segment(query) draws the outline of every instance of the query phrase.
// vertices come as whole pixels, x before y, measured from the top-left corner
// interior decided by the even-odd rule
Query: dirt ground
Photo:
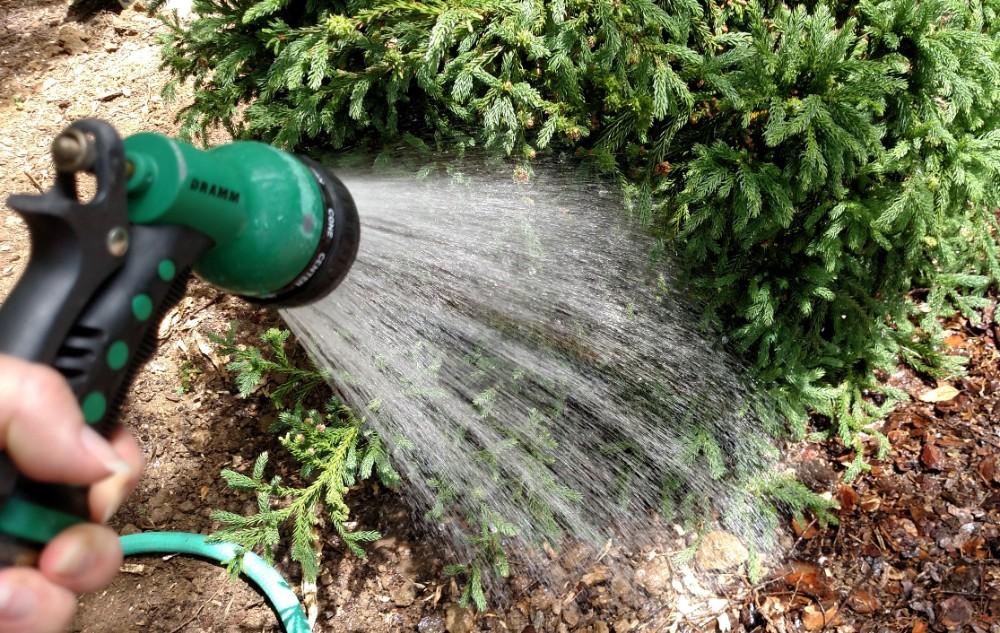
[[[977,323],[954,320],[949,344],[972,360],[969,376],[953,384],[957,395],[941,390],[920,402],[935,385],[904,371],[891,378],[918,398],[891,415],[884,429],[893,440],[893,453],[854,483],[844,485],[838,477],[852,457],[837,444],[792,446],[793,461],[813,488],[834,495],[842,505],[839,527],[798,526],[786,561],[774,561],[775,574],[752,587],[741,564],[720,567],[699,557],[702,568],[672,564],[670,555],[686,547],[691,538],[665,526],[657,547],[635,552],[616,544],[604,552],[564,552],[589,570],[584,574],[566,577],[555,592],[513,575],[509,606],[477,616],[455,605],[456,586],[442,576],[438,543],[412,523],[409,510],[396,493],[365,488],[351,493],[359,525],[384,533],[366,562],[344,554],[333,536],[326,540],[317,596],[318,632],[405,631],[464,633],[470,631],[621,633],[629,631],[840,631],[966,631],[1000,633],[1000,429],[994,422],[1000,414],[999,334],[991,310]],[[163,321],[160,352],[137,377],[121,419],[138,437],[149,464],[141,486],[111,523],[123,533],[156,530],[212,531],[211,510],[246,511],[249,499],[228,492],[217,476],[222,467],[245,471],[262,449],[280,456],[281,448],[266,430],[274,413],[263,399],[240,400],[205,335],[237,320],[246,339],[279,322],[277,317],[194,282],[187,297]],[[112,122],[124,136],[143,129],[174,133],[174,115],[182,102],[165,104],[158,94],[168,77],[158,69],[157,21],[134,9],[110,11],[111,2],[90,1],[90,10],[72,10],[67,0],[0,0],[0,194],[46,188],[53,175],[47,148],[54,135],[75,118],[98,117]],[[140,631],[162,633],[279,631],[262,597],[212,564],[178,558],[132,559],[109,589],[83,598],[74,631],[92,633]],[[18,218],[0,210],[0,298],[8,295],[28,257],[28,237]],[[629,574],[613,577],[600,562],[601,555],[629,562]],[[296,567],[283,559],[278,566],[299,589]]]

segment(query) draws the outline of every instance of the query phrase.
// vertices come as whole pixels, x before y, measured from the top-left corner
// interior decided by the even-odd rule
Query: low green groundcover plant
[[[1000,278],[996,238],[1000,152],[997,15],[1000,0],[885,0],[784,2],[749,0],[485,0],[385,1],[195,0],[196,19],[188,25],[172,20],[163,46],[165,67],[194,86],[194,100],[181,116],[186,132],[195,136],[220,124],[238,137],[260,137],[288,147],[378,148],[403,141],[442,150],[480,145],[528,164],[542,151],[573,151],[590,165],[618,175],[634,211],[680,256],[692,287],[707,300],[707,317],[721,325],[754,366],[799,435],[810,413],[819,415],[821,432],[837,434],[858,456],[848,475],[864,469],[865,438],[874,435],[883,451],[886,440],[871,426],[902,396],[876,379],[901,360],[933,377],[959,372],[958,361],[941,353],[939,317],[957,310],[975,320],[986,289]]]
[[[310,366],[294,362],[285,350],[289,331],[271,329],[262,334],[260,347],[237,344],[235,323],[225,335],[210,335],[221,353],[229,357],[228,369],[233,373],[238,393],[245,398],[272,381],[282,381],[267,390],[267,396],[280,413],[272,430],[279,434],[281,445],[300,466],[301,486],[286,482],[279,476],[266,477],[269,456],[266,452],[258,456],[250,475],[227,469],[221,474],[228,487],[257,495],[257,512],[246,516],[219,510],[211,516],[222,525],[211,539],[236,544],[245,551],[259,551],[268,562],[273,562],[276,549],[284,542],[283,530],[289,537],[291,559],[300,564],[305,578],[314,582],[319,572],[317,527],[329,525],[347,548],[357,556],[365,558],[362,544],[382,538],[377,531],[348,529],[350,510],[345,498],[350,487],[361,481],[376,478],[384,485],[392,487],[399,483],[399,476],[391,464],[379,434],[328,392],[321,411],[310,407],[326,389],[326,380],[322,372]],[[239,557],[229,566],[232,571],[239,570]]]

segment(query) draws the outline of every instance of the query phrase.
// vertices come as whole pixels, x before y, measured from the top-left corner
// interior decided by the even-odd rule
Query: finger
[[[22,473],[39,481],[87,485],[113,474],[129,472],[130,467],[114,450],[110,444],[84,422],[79,406],[65,379],[52,368],[0,355],[0,447],[6,450]]]
[[[119,429],[110,437],[110,442],[116,453],[130,466],[127,473],[117,474],[91,486],[89,493],[89,501],[91,513],[93,520],[103,523],[108,521],[138,484],[144,465],[144,459],[141,449],[132,435],[123,429]]]
[[[109,528],[93,524],[79,524],[63,531],[45,547],[39,560],[39,568],[44,576],[52,582],[75,593],[83,593],[97,590],[107,585],[118,571],[122,561],[122,549],[117,535]]]
[[[0,633],[61,633],[69,628],[76,608],[76,598],[70,590],[53,584],[46,580],[39,571],[30,568],[12,567],[0,571]]]

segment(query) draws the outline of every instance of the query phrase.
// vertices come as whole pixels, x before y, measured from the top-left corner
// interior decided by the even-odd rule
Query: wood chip
[[[847,601],[847,606],[857,613],[862,614],[871,614],[877,611],[880,607],[880,601],[875,595],[868,591],[860,588],[855,588],[849,595]]]
[[[923,447],[921,452],[920,461],[928,470],[942,471],[944,459],[942,451],[931,442],[926,442]]]

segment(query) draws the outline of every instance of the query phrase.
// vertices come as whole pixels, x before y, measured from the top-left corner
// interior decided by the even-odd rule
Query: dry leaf
[[[944,339],[944,344],[951,348],[955,348],[960,347],[965,343],[965,337],[960,334],[956,333],[949,336]]]
[[[919,619],[914,622],[911,633],[927,633],[929,628],[927,622],[923,620]]]
[[[834,606],[824,611],[814,604],[809,604],[802,611],[801,618],[804,628],[808,631],[821,631],[824,627],[834,625],[840,620],[837,617],[838,606]]]
[[[942,384],[936,388],[919,395],[919,400],[929,403],[945,402],[954,398],[961,392],[953,386],[948,384]]]
[[[778,571],[778,576],[782,578],[786,584],[795,590],[815,597],[821,600],[831,598],[833,593],[822,573],[821,569],[813,563],[802,561],[793,561]]]

